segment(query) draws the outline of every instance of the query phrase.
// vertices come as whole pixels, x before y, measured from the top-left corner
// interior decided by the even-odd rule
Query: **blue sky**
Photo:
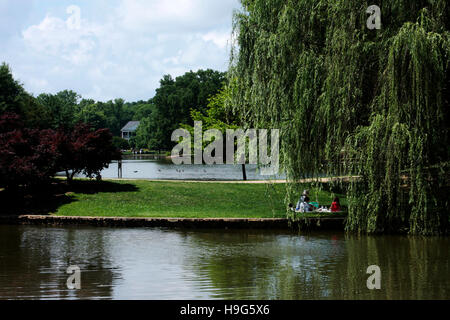
[[[54,93],[66,89],[73,90],[85,97],[103,101],[121,97],[128,101],[146,100],[152,97],[163,75],[170,74],[175,77],[188,71],[209,68],[225,71],[228,66],[232,17],[233,10],[240,8],[239,0],[43,0],[0,0],[0,62],[9,63],[15,77],[22,83],[27,91],[35,95],[42,93]]]

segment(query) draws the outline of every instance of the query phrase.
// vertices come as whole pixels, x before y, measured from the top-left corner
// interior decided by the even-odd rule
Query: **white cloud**
[[[92,57],[92,51],[95,49],[97,40],[102,36],[102,32],[101,27],[90,25],[85,21],[80,29],[74,29],[65,21],[59,18],[47,15],[40,24],[31,26],[24,30],[22,34],[25,44],[33,51],[45,55],[54,56],[58,56],[70,62],[75,65],[79,65],[86,64]]]
[[[151,98],[163,75],[170,74],[175,77],[191,70],[211,68],[225,71],[228,64],[228,53],[227,44],[231,31],[232,9],[238,7],[238,0],[224,0],[220,1],[202,0],[120,0],[118,6],[92,12],[87,5],[81,7],[81,17],[79,28],[73,28],[73,17],[65,11],[57,11],[48,6],[46,15],[42,16],[34,23],[22,29],[20,35],[7,43],[5,52],[0,54],[0,58],[10,63],[12,68],[28,90],[35,94],[43,92],[70,89],[76,91],[86,98],[105,100],[121,97],[127,100],[145,100]]]
[[[229,43],[231,38],[231,34],[229,30],[228,30],[224,32],[214,31],[207,32],[207,33],[202,35],[202,39],[205,41],[211,41],[220,48],[225,49],[228,44]]]
[[[127,29],[140,30],[144,29],[149,32],[198,31],[216,27],[221,24],[226,23],[232,23],[229,21],[232,6],[236,6],[237,0],[222,0],[218,1],[204,0],[123,0],[117,10],[117,15],[121,24]]]

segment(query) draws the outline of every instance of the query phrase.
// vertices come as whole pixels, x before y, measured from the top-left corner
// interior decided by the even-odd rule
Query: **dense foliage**
[[[111,160],[120,158],[117,149],[140,148],[149,148],[155,150],[169,150],[173,143],[170,139],[172,131],[179,127],[181,123],[192,123],[191,112],[206,113],[208,99],[219,91],[225,79],[225,74],[217,71],[209,70],[188,73],[175,79],[167,75],[163,78],[154,98],[148,100],[128,103],[121,99],[104,102],[95,101],[91,99],[84,99],[74,91],[66,90],[53,94],[44,93],[34,97],[26,92],[18,81],[14,79],[8,66],[3,63],[0,67],[0,115],[2,122],[0,148],[2,152],[0,186],[27,185],[41,183],[47,180],[59,171],[65,171],[70,182],[75,174],[83,173],[90,177],[99,176],[101,170],[108,165]],[[135,136],[129,141],[120,138],[122,127],[130,120],[142,121]]]
[[[78,104],[78,95],[71,91],[64,91],[54,95],[40,95],[37,99],[28,94],[23,88],[21,84],[15,81],[8,67],[3,64],[0,69],[0,187],[12,189],[22,186],[33,186],[47,183],[58,171],[65,171],[70,182],[75,174],[82,172],[90,177],[99,176],[101,170],[109,165],[111,160],[120,158],[120,153],[113,143],[110,131],[106,128],[96,130],[88,125],[81,123],[75,123]]]
[[[57,155],[55,145],[55,132],[51,130],[41,130],[26,128],[18,115],[11,113],[6,113],[0,116],[0,187],[14,188],[20,185],[36,185],[46,183],[56,173],[57,163]]]
[[[111,163],[112,160],[117,160],[121,158],[120,151],[112,144],[112,136],[109,129],[99,129],[94,131],[89,125],[79,123],[71,130],[66,132],[59,130],[56,134],[54,142],[57,154],[57,167],[59,171],[65,171],[69,183],[76,174],[82,173],[90,178],[94,177],[101,178],[100,172]]]
[[[173,144],[170,140],[172,131],[180,127],[181,122],[191,124],[190,111],[194,110],[204,113],[210,97],[219,91],[225,79],[225,73],[211,70],[200,70],[196,72],[191,71],[175,79],[168,75],[164,76],[154,97],[146,101],[126,102],[120,98],[104,102],[88,99],[84,99],[74,91],[66,90],[54,94],[44,93],[39,95],[35,98],[27,93],[19,82],[14,79],[8,66],[4,62],[0,67],[0,114],[11,112],[20,116],[26,126],[40,129],[67,130],[73,129],[76,124],[80,122],[88,124],[95,129],[109,128],[114,137],[114,145],[123,149],[134,148],[148,148],[154,150],[170,150]],[[135,136],[128,142],[120,140],[121,130],[130,121],[141,121]]]
[[[50,112],[36,101],[36,99],[26,92],[18,81],[14,79],[8,66],[3,63],[0,67],[0,115],[7,113],[13,113],[19,115],[26,126],[31,127],[45,127],[51,120],[51,116]]]
[[[206,112],[209,98],[220,90],[225,79],[224,73],[208,69],[195,72],[189,72],[175,79],[168,75],[164,76],[160,83],[160,88],[158,88],[152,102],[155,108],[150,117],[144,119],[140,129],[138,130],[136,140],[141,143],[147,140],[147,147],[156,150],[170,150],[174,144],[171,140],[171,135],[174,130],[180,128],[180,124],[193,124],[190,114],[192,109],[202,112]]]
[[[247,126],[266,128],[280,128],[282,132],[281,146],[283,163],[289,180],[294,183],[302,177],[324,175],[357,176],[345,187],[349,198],[348,230],[363,232],[389,232],[408,231],[414,234],[440,234],[449,232],[449,207],[448,203],[450,150],[449,145],[449,80],[450,32],[449,3],[445,0],[407,0],[377,1],[381,11],[381,30],[369,30],[365,24],[370,15],[365,12],[372,2],[355,0],[341,1],[315,0],[242,0],[244,10],[234,16],[234,45],[229,75],[234,81],[231,104],[239,109]]]
[[[83,173],[89,177],[100,177],[100,171],[107,167],[112,160],[120,159],[121,155],[119,151],[112,143],[112,136],[108,129],[92,130],[87,124],[79,123],[70,131],[46,129],[27,128],[16,114],[6,113],[0,116],[0,187],[13,188],[20,186],[33,186],[48,183],[57,172],[64,171],[70,183],[75,174]]]

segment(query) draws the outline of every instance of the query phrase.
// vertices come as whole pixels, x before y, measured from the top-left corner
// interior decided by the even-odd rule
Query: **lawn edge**
[[[69,225],[82,226],[107,227],[123,227],[127,228],[138,227],[186,228],[199,229],[288,229],[292,228],[288,219],[284,218],[176,218],[120,217],[103,217],[69,216],[37,215],[10,215],[8,216],[0,216],[0,224],[63,226]],[[344,230],[345,218],[341,217],[315,217],[313,218],[306,218],[311,229]]]

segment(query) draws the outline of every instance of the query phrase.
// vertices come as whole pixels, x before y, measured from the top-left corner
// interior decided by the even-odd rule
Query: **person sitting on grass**
[[[305,202],[307,205],[305,198],[308,197],[309,193],[309,191],[308,190],[304,190],[296,206],[295,211],[305,212]],[[309,197],[308,200],[309,202]]]
[[[312,211],[312,207],[309,202],[310,200],[308,196],[305,196],[304,201],[304,212],[308,212]]]
[[[303,196],[303,201],[299,201],[298,205],[297,203],[296,211],[299,212],[308,212],[312,211],[311,209],[311,205],[309,203],[309,198],[310,197],[306,196],[304,198]]]
[[[297,203],[296,208],[295,210],[298,211],[302,211],[303,213],[302,207],[303,209],[303,204],[305,201],[305,196],[306,198],[309,194],[309,192],[308,190],[304,190],[300,198]]]
[[[339,198],[337,197],[335,197],[330,208],[331,212],[340,212],[341,209],[340,206]]]

